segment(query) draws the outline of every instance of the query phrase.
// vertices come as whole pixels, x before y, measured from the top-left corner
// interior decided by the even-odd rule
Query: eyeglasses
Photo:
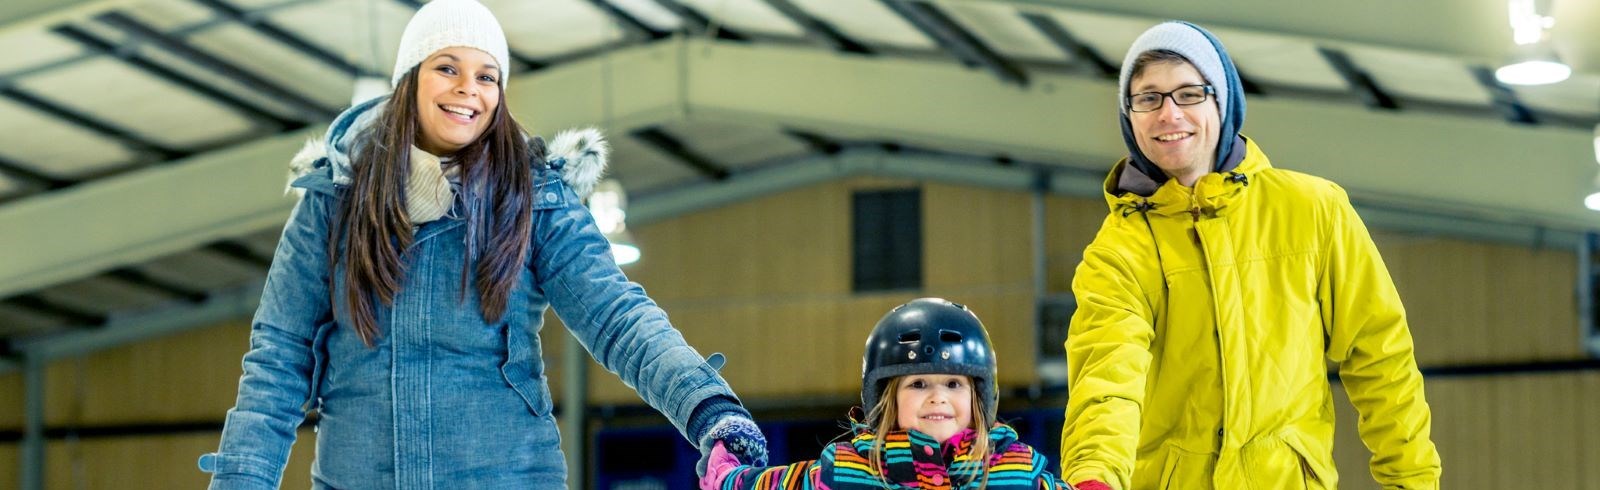
[[[1170,98],[1179,106],[1189,106],[1205,102],[1210,96],[1214,95],[1214,88],[1208,85],[1188,85],[1169,92],[1145,92],[1129,96],[1127,100],[1130,111],[1144,113],[1158,110],[1163,106],[1165,99]]]

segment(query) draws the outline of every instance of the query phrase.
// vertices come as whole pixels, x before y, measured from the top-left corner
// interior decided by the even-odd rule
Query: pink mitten
[[[700,490],[718,490],[722,488],[724,481],[740,464],[737,458],[727,452],[722,442],[717,441],[711,452],[704,476],[700,478],[699,485]]]
[[[1110,486],[1098,480],[1089,480],[1087,481],[1081,482],[1075,485],[1075,490],[1111,490]]]

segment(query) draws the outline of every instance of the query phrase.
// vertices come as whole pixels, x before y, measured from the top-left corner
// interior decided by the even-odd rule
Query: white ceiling
[[[1350,84],[1318,50],[1338,49],[1402,106],[1393,116],[1447,125],[1499,120],[1490,92],[1474,78],[1471,68],[1495,66],[1510,50],[1504,0],[1449,0],[1309,2],[1242,0],[1182,3],[1120,0],[932,0],[933,4],[994,51],[1031,74],[1069,73],[1086,62],[1056,46],[1019,15],[1042,12],[1114,65],[1135,37],[1154,22],[1177,17],[1207,25],[1223,40],[1245,74],[1265,89],[1264,99],[1294,107],[1303,94],[1344,94],[1351,109],[1362,110]],[[186,152],[222,151],[327,120],[168,50],[132,38],[97,17],[116,11],[330,111],[348,106],[354,77],[192,0],[30,0],[0,4],[0,84],[129,133],[145,142]],[[710,116],[679,107],[652,127],[680,142],[687,151],[734,173],[816,152],[788,131],[799,127],[841,143],[894,143],[965,154],[1000,155],[1054,164],[1084,164],[1043,147],[954,140],[892,123],[826,124],[725,117],[758,108],[717,107]],[[483,0],[499,17],[516,55],[555,65],[539,73],[557,73],[574,58],[609,60],[607,53],[642,43],[597,4],[603,1],[661,33],[685,29],[685,20],[657,0]],[[400,0],[222,0],[346,62],[386,76],[392,66],[398,37],[413,9]],[[88,180],[154,163],[118,139],[57,115],[0,95],[0,161],[53,178]],[[1553,41],[1577,72],[1570,80],[1549,86],[1511,89],[1521,103],[1554,124],[1518,126],[1506,131],[1571,134],[1600,119],[1600,1],[1553,0]],[[878,0],[785,0],[871,50],[887,72],[890,59],[957,61],[914,25]],[[220,290],[261,277],[261,266],[195,243],[126,265],[157,279],[200,290]],[[675,0],[709,18],[714,26],[751,37],[754,45],[803,46],[823,53],[828,49],[766,0]],[[114,313],[173,301],[146,286],[103,276],[79,274],[23,293],[83,313]],[[633,192],[648,193],[710,179],[672,154],[628,134],[613,134],[613,173]],[[214,88],[295,127],[279,127],[122,60],[89,50],[51,31],[67,25],[107,40],[121,50]],[[63,320],[10,302],[0,302],[0,338],[56,332]],[[0,172],[0,214],[98,181],[51,191],[14,173]],[[840,74],[828,107],[871,108],[882,92],[849,90],[854,77],[877,81],[876,65],[864,64],[857,71]],[[993,113],[995,124],[1049,124],[1051,130],[1082,131],[1110,120],[1093,112],[1015,122]],[[269,257],[276,229],[239,231],[224,242]],[[1047,92],[1059,84],[1015,88],[973,67],[990,85],[973,97],[1008,97]],[[632,94],[536,94],[556,104],[625,104]],[[1391,177],[1419,182],[1417,197],[1441,193],[1435,178],[1396,168]],[[1502,171],[1506,162],[1463,162],[1465,174]],[[983,100],[928,100],[927,104],[982,107]],[[1529,148],[1529,159],[1574,152]],[[1314,133],[1323,122],[1309,119],[1292,122]],[[925,80],[909,76],[900,83],[913,88]],[[617,59],[618,69],[637,66],[636,61]],[[1457,108],[1449,113],[1428,112],[1441,105]]]

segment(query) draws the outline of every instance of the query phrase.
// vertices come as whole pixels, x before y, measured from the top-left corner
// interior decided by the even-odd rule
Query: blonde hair
[[[868,458],[870,466],[887,486],[888,482],[883,459],[885,436],[891,431],[898,429],[907,430],[911,429],[897,427],[898,416],[897,393],[906,376],[897,376],[888,380],[874,407],[869,407],[864,423],[873,430],[874,438]],[[984,399],[978,392],[971,376],[962,376],[973,389],[972,405],[971,409],[974,434],[970,453],[970,460],[977,463],[982,480],[979,489],[986,489],[988,477],[988,460],[993,449],[990,445],[988,428],[995,422],[987,419],[988,410],[984,405]]]

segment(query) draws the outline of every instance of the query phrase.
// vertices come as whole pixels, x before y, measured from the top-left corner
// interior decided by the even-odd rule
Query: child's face
[[[897,425],[902,430],[914,429],[932,437],[942,443],[963,429],[972,427],[973,388],[969,377],[957,375],[911,375],[902,379],[896,393]]]

